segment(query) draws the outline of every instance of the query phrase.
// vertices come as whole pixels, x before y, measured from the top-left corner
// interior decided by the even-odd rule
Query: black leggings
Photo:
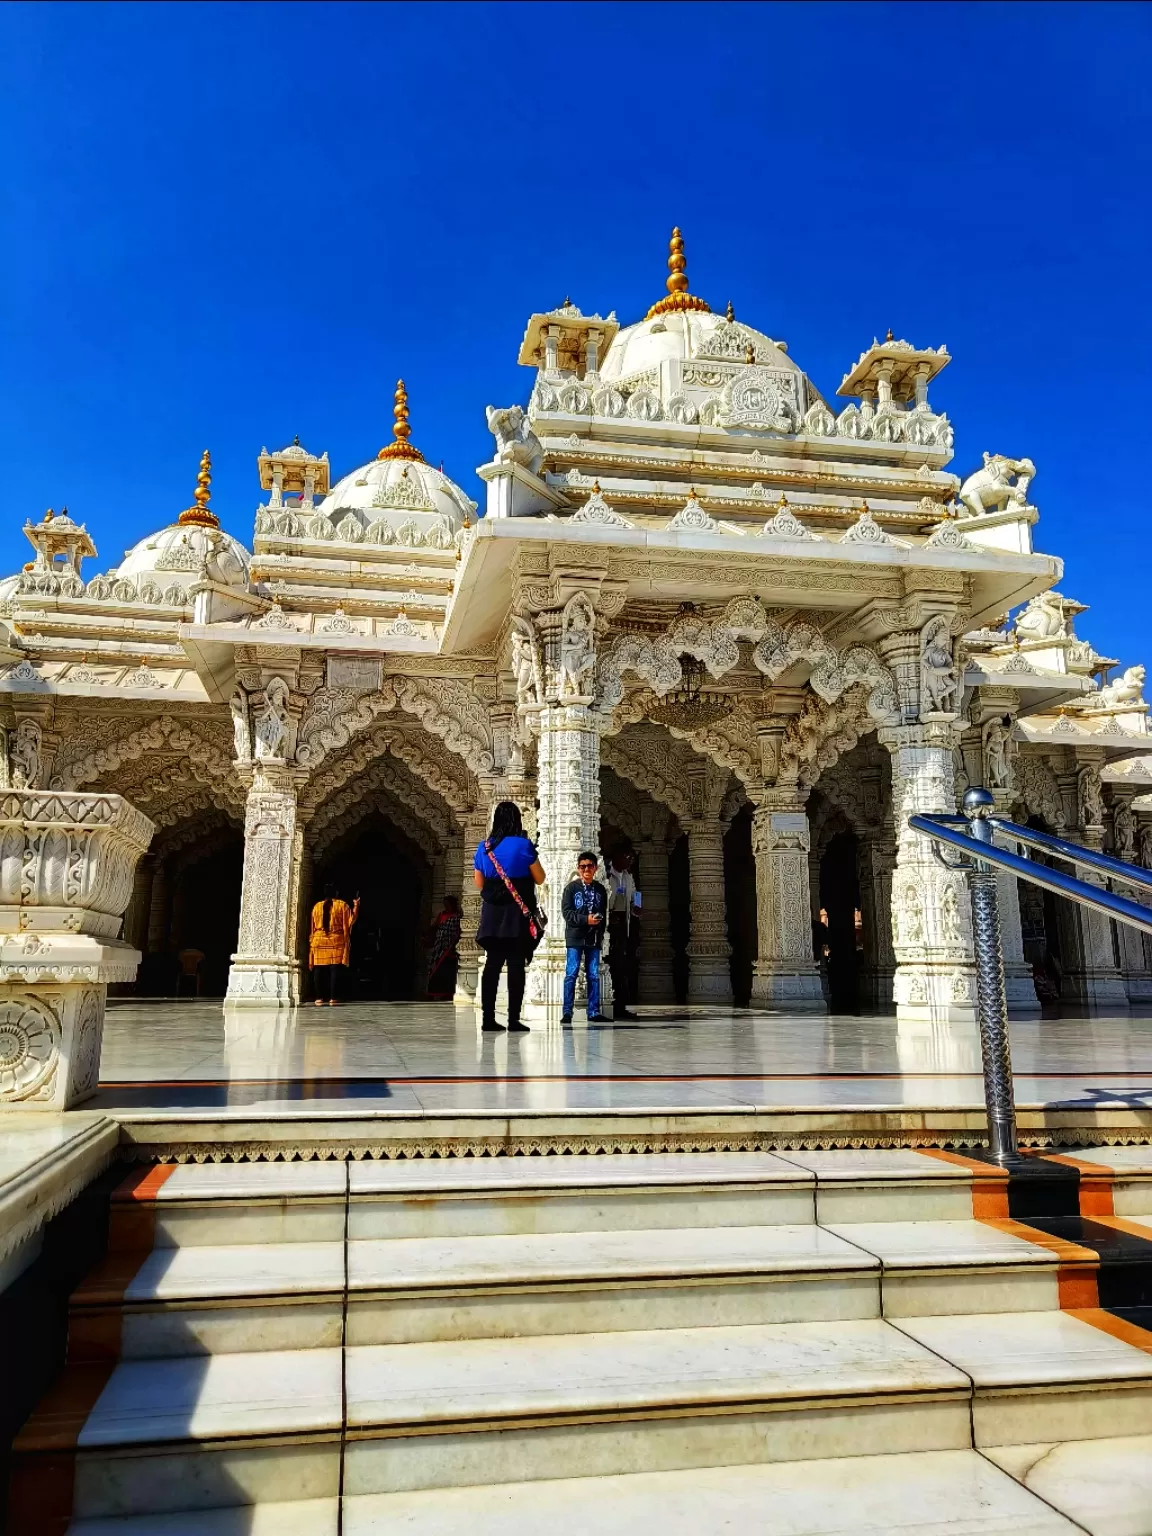
[[[523,939],[488,938],[484,943],[486,958],[481,980],[482,1022],[486,1024],[495,1023],[496,1001],[501,970],[507,964],[508,1020],[510,1025],[520,1024],[526,979],[527,951]]]
[[[314,966],[313,973],[316,999],[325,1001],[338,999],[343,989],[343,974],[346,968],[340,964]]]

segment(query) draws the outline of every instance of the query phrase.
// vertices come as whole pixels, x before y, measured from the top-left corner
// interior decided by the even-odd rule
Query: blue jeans
[[[563,994],[563,1014],[567,1017],[573,1013],[576,984],[582,957],[584,961],[587,981],[587,1012],[590,1019],[600,1015],[600,949],[591,947],[587,948],[569,947],[566,952],[566,964]]]

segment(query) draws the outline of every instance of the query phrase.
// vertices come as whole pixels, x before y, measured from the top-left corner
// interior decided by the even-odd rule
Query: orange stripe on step
[[[1095,1250],[1037,1229],[1023,1222],[1010,1218],[990,1219],[984,1218],[984,1223],[998,1231],[1044,1248],[1065,1265],[1098,1267],[1099,1259]]]
[[[9,1536],[64,1536],[71,1521],[75,1481],[76,1445],[85,1422],[115,1368],[114,1359],[100,1364],[70,1366],[42,1399],[13,1443],[9,1487]]]
[[[980,1159],[971,1157],[943,1149],[922,1147],[914,1149],[921,1155],[961,1167],[988,1178],[1007,1182],[1009,1176],[1006,1170]]]
[[[1152,1354],[1152,1332],[1100,1308],[1070,1309],[1068,1314],[1146,1353]]]
[[[1109,1214],[1094,1218],[1099,1224],[1136,1237],[1152,1243],[1152,1225],[1136,1221],[1129,1218],[1122,1218]]]
[[[160,1164],[152,1166],[145,1165],[133,1170],[114,1190],[111,1197],[113,1202],[134,1201],[144,1201],[154,1199],[159,1190],[178,1168],[179,1164]]]

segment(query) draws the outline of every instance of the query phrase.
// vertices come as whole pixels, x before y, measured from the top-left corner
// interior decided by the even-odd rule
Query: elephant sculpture
[[[983,453],[984,466],[968,477],[959,490],[959,500],[964,509],[973,516],[1002,511],[1012,504],[1026,506],[1028,488],[1036,472],[1034,463],[1028,458],[1014,459],[997,454]],[[1016,476],[1015,484],[1011,483],[1011,476]]]

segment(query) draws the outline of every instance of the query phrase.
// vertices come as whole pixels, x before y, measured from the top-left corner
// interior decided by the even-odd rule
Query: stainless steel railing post
[[[977,1008],[991,1156],[1003,1164],[1018,1155],[1003,957],[997,904],[996,877],[993,867],[975,860],[968,861],[967,876],[972,908],[977,989]],[[991,843],[993,830],[987,819],[994,806],[993,796],[985,789],[974,787],[965,792],[962,810],[969,823],[969,834],[975,842]]]

